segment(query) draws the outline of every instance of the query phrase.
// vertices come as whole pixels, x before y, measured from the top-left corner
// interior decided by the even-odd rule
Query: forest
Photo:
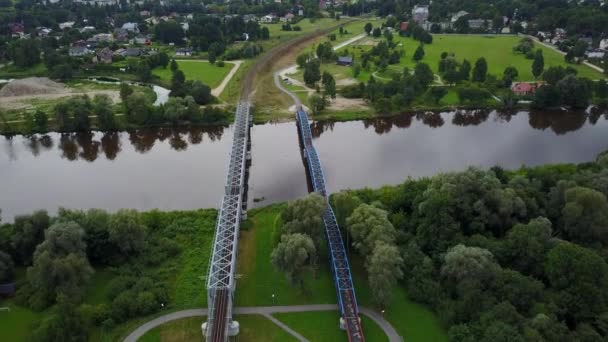
[[[608,153],[604,152],[593,163],[550,165],[508,171],[496,166],[489,170],[473,168],[460,172],[441,174],[429,178],[409,179],[399,186],[388,186],[377,190],[367,189],[340,192],[331,196],[331,203],[350,250],[363,259],[374,301],[379,310],[390,306],[394,287],[404,287],[409,298],[430,307],[441,318],[451,341],[604,341],[608,336],[608,201]],[[271,257],[273,265],[290,279],[294,285],[302,285],[304,270],[325,264],[318,260],[326,258],[321,217],[324,206],[324,198],[314,194],[289,204],[281,216],[283,224]]]

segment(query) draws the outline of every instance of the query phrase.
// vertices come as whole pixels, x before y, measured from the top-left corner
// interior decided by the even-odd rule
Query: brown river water
[[[44,209],[54,212],[60,207],[83,209],[101,208],[113,211],[122,208],[173,210],[218,207],[222,192],[232,134],[232,127],[174,128],[143,129],[131,132],[68,134],[51,133],[47,135],[0,137],[0,205],[4,221],[10,221],[16,215]],[[408,177],[430,176],[442,172],[463,170],[469,166],[513,168],[551,163],[592,161],[599,152],[608,150],[608,115],[605,111],[503,114],[492,111],[431,114],[407,114],[396,117],[350,122],[313,122],[312,127],[314,142],[323,164],[329,192],[350,188],[377,187],[386,184],[398,184]],[[295,121],[285,123],[256,125],[252,129],[252,164],[249,180],[249,197],[255,207],[296,198],[307,193],[306,175],[300,153]]]

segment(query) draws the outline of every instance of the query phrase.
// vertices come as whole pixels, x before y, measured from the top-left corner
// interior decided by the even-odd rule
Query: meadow
[[[432,44],[424,45],[425,57],[420,61],[428,64],[437,73],[438,63],[443,52],[454,53],[456,59],[461,63],[465,58],[473,65],[478,58],[483,57],[488,61],[488,73],[501,77],[505,68],[509,66],[515,67],[519,73],[518,81],[535,81],[531,68],[533,60],[528,59],[522,54],[514,52],[513,48],[523,38],[516,36],[499,36],[440,34],[434,34]],[[601,73],[585,65],[579,64],[567,64],[561,54],[538,43],[535,43],[535,49],[542,49],[545,63],[545,70],[552,66],[572,66],[578,71],[578,75],[592,79],[605,78]],[[411,58],[420,43],[410,38],[395,36],[395,41],[403,47],[405,54],[401,61],[400,66],[413,68],[416,62]]]
[[[225,65],[221,67],[202,60],[176,60],[180,70],[184,72],[186,80],[197,80],[207,85],[212,89],[218,86],[230,71],[234,64],[225,61]],[[159,77],[163,81],[170,82],[172,77],[172,73],[169,67],[165,68],[158,67],[153,70],[153,74]]]

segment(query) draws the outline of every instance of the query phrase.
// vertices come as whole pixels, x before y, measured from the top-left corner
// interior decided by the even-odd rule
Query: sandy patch
[[[42,101],[55,100],[74,96],[87,95],[92,98],[96,95],[108,95],[114,104],[120,101],[119,91],[111,90],[79,91],[72,91],[66,90],[66,92],[57,94],[31,95],[20,96],[0,97],[0,108],[7,110],[22,109],[32,108],[34,106],[31,101]]]
[[[337,96],[336,99],[330,99],[330,103],[328,109],[332,110],[336,110],[357,109],[365,109],[369,108],[366,102],[362,99],[351,99],[345,98],[341,96]]]
[[[336,80],[336,85],[339,86],[348,86],[360,83],[356,79],[352,78],[345,78],[337,81]]]

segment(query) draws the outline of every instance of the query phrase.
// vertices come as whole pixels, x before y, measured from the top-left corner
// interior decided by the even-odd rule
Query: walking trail
[[[331,304],[320,304],[318,305],[271,306],[249,307],[238,307],[234,309],[234,314],[245,315],[250,315],[255,314],[262,315],[293,336],[300,341],[308,341],[307,339],[289,327],[272,316],[272,314],[279,313],[293,313],[323,311],[337,311],[339,306]],[[149,331],[163,324],[176,320],[193,317],[206,316],[208,311],[205,307],[202,309],[194,309],[179,311],[167,314],[154,319],[140,326],[128,335],[123,342],[135,342]],[[368,308],[363,307],[359,307],[360,313],[366,316],[375,322],[384,332],[391,342],[400,342],[404,340],[400,336],[388,321],[386,321],[382,315]]]

